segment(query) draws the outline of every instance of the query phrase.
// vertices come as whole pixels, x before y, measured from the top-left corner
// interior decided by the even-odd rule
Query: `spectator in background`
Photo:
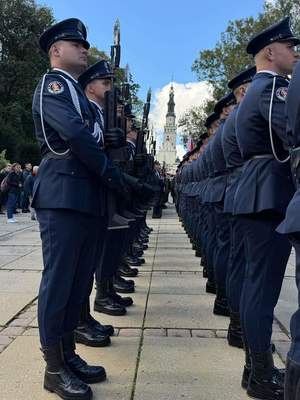
[[[14,218],[14,209],[15,209],[18,196],[19,196],[22,185],[21,179],[21,165],[18,163],[14,163],[11,167],[11,171],[8,173],[7,178],[8,191],[7,192],[8,195],[6,209],[7,207],[7,222],[10,223],[15,223],[16,221]]]
[[[31,216],[31,220],[36,220],[36,216],[35,211],[31,206],[32,197],[33,193],[33,187],[36,177],[38,170],[38,166],[34,166],[31,173],[26,177],[24,184],[24,194],[29,200],[30,210]]]
[[[29,197],[26,193],[26,192],[24,188],[25,182],[28,176],[30,176],[32,171],[32,164],[30,163],[26,163],[22,172],[22,187],[20,200],[20,205],[22,209],[22,213],[26,213],[30,212],[29,208],[30,200],[29,202]]]
[[[7,199],[7,193],[5,192],[0,191],[0,214],[4,214],[3,207],[4,206],[6,205]],[[0,185],[5,177],[7,176],[11,169],[11,164],[7,164],[5,168],[3,168],[0,172]]]

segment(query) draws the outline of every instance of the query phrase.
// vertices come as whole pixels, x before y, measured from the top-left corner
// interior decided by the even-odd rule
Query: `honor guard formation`
[[[293,316],[291,322],[292,343],[287,360],[286,370],[276,368],[273,361],[274,346],[271,342],[274,309],[278,300],[288,260],[293,246],[296,252],[296,282],[300,291],[300,196],[299,192],[300,162],[300,65],[296,47],[300,42],[291,31],[289,18],[285,18],[266,29],[251,39],[245,51],[253,57],[255,65],[241,72],[228,83],[229,92],[215,104],[213,113],[207,116],[206,123],[207,131],[195,149],[185,155],[177,170],[175,191],[177,212],[204,268],[203,275],[207,279],[206,292],[216,294],[212,313],[229,317],[227,340],[229,345],[243,349],[245,353],[245,364],[241,376],[241,384],[250,397],[269,400],[300,400],[300,309]]]
[[[124,316],[133,302],[133,298],[121,296],[135,292],[135,281],[126,278],[136,277],[140,266],[145,262],[143,256],[151,231],[146,222],[147,211],[153,206],[153,218],[161,218],[163,180],[159,163],[155,161],[155,143],[149,139],[148,119],[151,97],[149,90],[141,122],[136,119],[132,109],[128,79],[119,80],[124,71],[120,66],[120,27],[116,23],[110,61],[102,59],[88,66],[88,49],[87,30],[80,20],[71,17],[48,28],[40,38],[40,48],[48,54],[51,68],[41,79],[34,93],[32,109],[36,134],[42,157],[33,188],[32,204],[39,224],[44,266],[38,299],[38,320],[41,348],[45,361],[44,388],[65,400],[88,400],[92,398],[91,384],[106,380],[106,371],[101,365],[91,366],[76,353],[76,343],[94,347],[108,346],[115,329],[110,325],[103,325],[90,314],[90,306],[100,315]],[[296,280],[300,284],[300,114],[300,66],[296,47],[300,42],[292,33],[289,18],[285,18],[252,38],[246,50],[254,59],[253,65],[232,78],[228,84],[228,93],[215,104],[213,112],[205,119],[207,131],[194,150],[186,154],[176,170],[174,193],[178,215],[204,268],[203,275],[207,280],[205,292],[216,295],[212,313],[228,317],[228,344],[245,351],[245,364],[241,376],[241,385],[250,397],[269,400],[300,400],[300,309],[293,315],[291,323],[292,344],[288,356],[286,370],[276,368],[273,361],[274,346],[271,342],[273,315],[280,293],[286,266],[293,246],[296,252]],[[96,290],[95,298],[90,299],[94,286]]]

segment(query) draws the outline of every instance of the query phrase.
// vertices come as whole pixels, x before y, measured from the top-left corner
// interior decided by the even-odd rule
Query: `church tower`
[[[158,159],[162,164],[165,163],[166,167],[174,165],[176,161],[176,118],[175,111],[174,90],[173,85],[171,85],[169,96],[168,106],[168,110],[166,116],[166,122],[164,130],[163,142],[158,155]]]

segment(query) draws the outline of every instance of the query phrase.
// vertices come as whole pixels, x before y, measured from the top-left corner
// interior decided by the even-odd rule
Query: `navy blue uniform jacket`
[[[288,163],[282,164],[273,159],[266,156],[272,157],[272,151],[269,130],[269,111],[273,81],[273,74],[266,72],[256,74],[243,100],[238,109],[236,120],[236,135],[241,154],[245,162],[237,190],[235,194],[233,214],[249,214],[256,213],[266,210],[272,210],[284,214],[294,191]],[[288,154],[287,150],[288,144],[286,131],[285,98],[289,81],[280,76],[276,76],[272,115],[272,129],[276,151],[279,157],[283,160]],[[254,158],[259,155],[263,158]]]

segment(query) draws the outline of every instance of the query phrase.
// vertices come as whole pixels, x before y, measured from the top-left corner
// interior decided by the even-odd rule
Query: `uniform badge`
[[[281,87],[276,90],[276,97],[281,100],[283,101],[287,100],[286,99],[288,91],[288,87]]]
[[[64,86],[61,82],[57,81],[53,81],[49,83],[48,88],[49,93],[54,94],[59,94],[63,92],[64,90]]]

